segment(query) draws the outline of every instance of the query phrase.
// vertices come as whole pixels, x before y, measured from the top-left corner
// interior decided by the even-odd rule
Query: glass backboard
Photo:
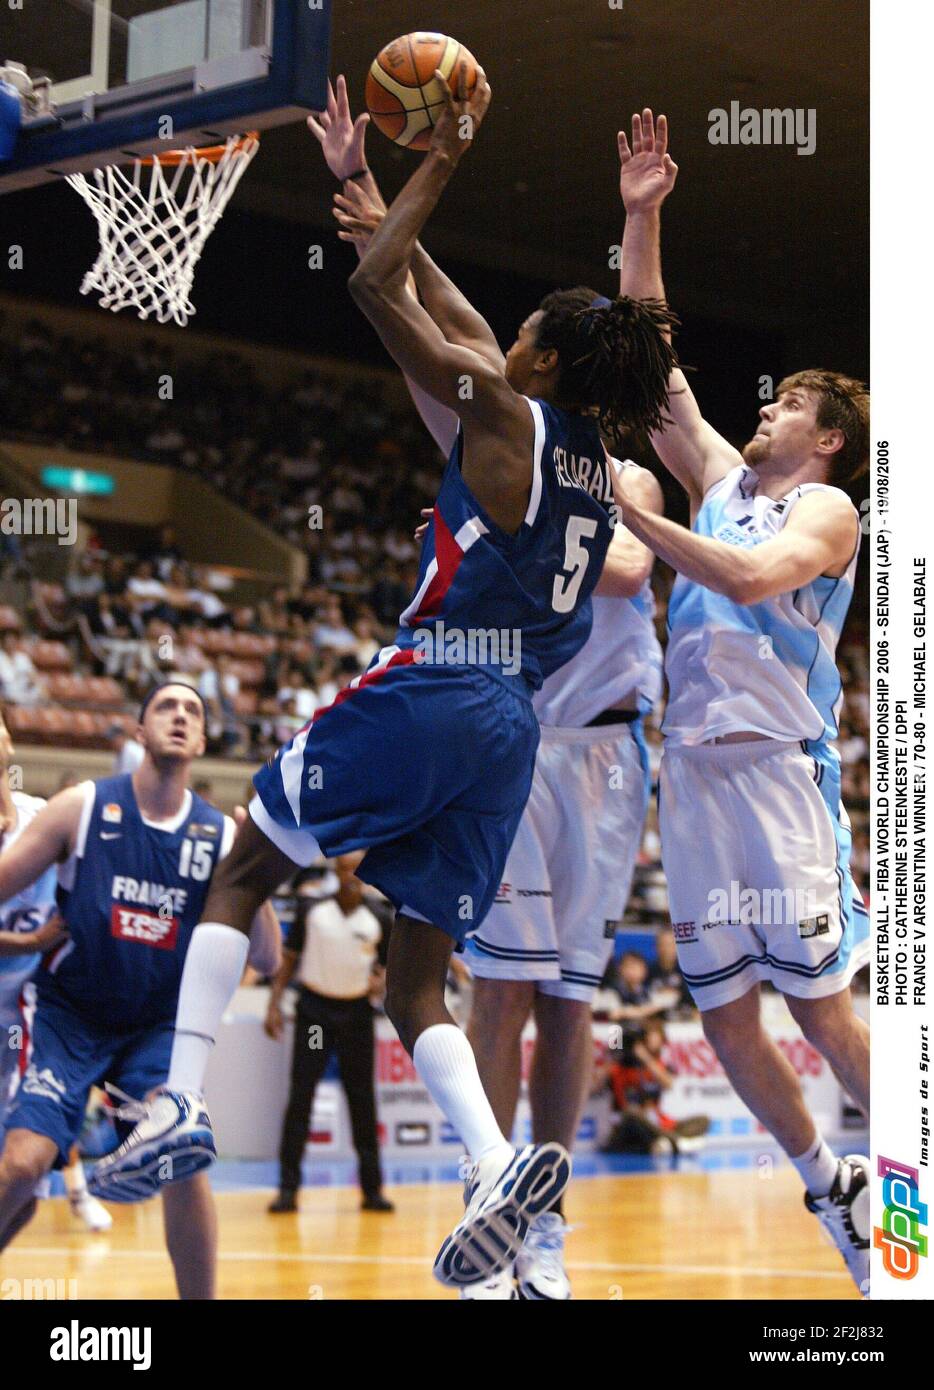
[[[298,118],[325,105],[330,31],[330,0],[26,0],[21,10],[8,11],[0,60],[23,63],[31,79],[49,79],[39,101],[26,110],[11,160],[0,162],[0,190],[19,187],[182,144],[208,144],[249,127],[260,130]]]

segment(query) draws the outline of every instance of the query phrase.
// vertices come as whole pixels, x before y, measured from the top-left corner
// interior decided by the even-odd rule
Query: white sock
[[[828,1195],[835,1180],[838,1169],[837,1159],[819,1133],[815,1141],[804,1154],[791,1158],[810,1195],[814,1197],[820,1197]]]
[[[512,1153],[512,1146],[502,1134],[482,1086],[472,1048],[465,1034],[453,1024],[438,1024],[430,1027],[420,1034],[413,1049],[413,1063],[433,1099],[460,1134],[474,1162],[501,1148],[505,1157]]]
[[[221,923],[205,922],[198,925],[193,932],[183,971],[167,1087],[171,1090],[202,1094],[207,1063],[225,1010],[242,978],[249,948],[248,937],[242,932]]]
[[[82,1163],[79,1159],[65,1167],[62,1171],[67,1194],[70,1200],[75,1201],[87,1193],[86,1175]]]

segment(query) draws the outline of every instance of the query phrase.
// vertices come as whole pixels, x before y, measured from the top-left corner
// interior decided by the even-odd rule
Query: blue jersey
[[[145,824],[137,806],[130,774],[98,780],[83,847],[79,843],[72,884],[59,886],[59,905],[71,938],[45,958],[35,979],[39,995],[63,1000],[79,1011],[115,1029],[138,1028],[175,1017],[182,968],[192,932],[200,919],[209,884],[222,850],[225,816],[192,792],[185,819],[172,831]]]
[[[395,646],[403,651],[414,647],[423,661],[451,665],[466,664],[484,667],[494,673],[522,674],[531,689],[536,691],[548,675],[571,659],[586,641],[592,622],[590,595],[599,577],[613,533],[610,468],[595,418],[567,412],[539,400],[527,398],[534,424],[531,493],[525,517],[515,536],[503,531],[488,516],[468,488],[461,472],[463,436],[458,432],[423,543],[417,589],[401,618]]]

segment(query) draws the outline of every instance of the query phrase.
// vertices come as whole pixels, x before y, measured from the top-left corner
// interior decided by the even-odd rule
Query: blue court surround
[[[754,1147],[710,1146],[693,1155],[677,1157],[590,1154],[578,1155],[574,1162],[574,1182],[602,1176],[669,1175],[678,1173],[759,1170],[763,1156],[772,1159],[778,1167],[789,1162],[775,1145],[762,1144]],[[253,1189],[276,1189],[278,1182],[278,1165],[273,1161],[240,1162],[222,1159],[211,1171],[211,1185],[215,1192],[247,1191]],[[462,1184],[456,1161],[420,1161],[415,1157],[404,1160],[383,1159],[386,1187],[428,1183]],[[306,1157],[303,1167],[303,1186],[310,1188],[329,1188],[356,1187],[356,1163],[352,1160],[336,1161]],[[854,1131],[844,1143],[834,1146],[840,1154],[865,1151],[869,1135]]]

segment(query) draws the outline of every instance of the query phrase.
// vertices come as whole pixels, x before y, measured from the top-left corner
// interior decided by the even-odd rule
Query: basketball
[[[366,80],[365,93],[366,106],[376,126],[398,145],[420,150],[427,149],[433,127],[445,104],[443,92],[434,74],[439,69],[455,92],[460,65],[466,62],[468,91],[472,91],[477,81],[477,62],[468,49],[453,38],[433,32],[414,32],[395,39],[384,47],[373,61]]]

